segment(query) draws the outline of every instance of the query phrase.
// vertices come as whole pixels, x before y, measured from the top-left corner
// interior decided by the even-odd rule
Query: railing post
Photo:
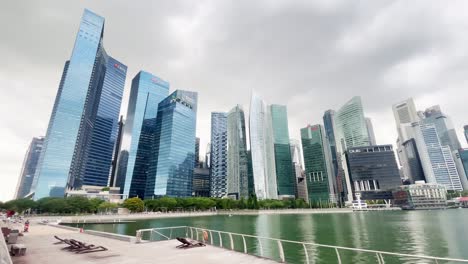
[[[285,262],[285,258],[283,249],[282,245],[281,240],[277,240],[278,248],[278,249],[280,256],[281,262]]]
[[[245,238],[242,234],[243,243],[244,247],[244,253],[247,254],[247,248]]]
[[[172,237],[172,233],[173,227],[172,229],[171,227],[169,236],[168,240],[170,240]]]
[[[305,244],[304,243],[302,244],[303,246],[306,259],[306,263],[309,264],[310,263],[309,260],[308,252]]]
[[[341,260],[339,252],[337,248],[335,248],[336,253],[338,262],[338,264],[341,264],[342,263]]]
[[[140,230],[139,229],[136,233],[136,238],[135,243],[140,243],[141,241],[141,237],[142,235]]]
[[[218,230],[218,232],[220,243],[220,247],[222,248],[223,247],[222,244],[222,239],[221,234]]]
[[[380,253],[376,253],[376,256],[379,264],[382,264],[379,254]]]
[[[197,233],[199,233],[197,228],[195,228],[196,236],[196,240],[199,241],[199,234]]]
[[[262,243],[260,239],[261,238],[257,238],[259,243],[260,255],[262,258],[263,256],[263,250]]]
[[[210,229],[209,234],[210,232],[210,237],[211,245],[213,245],[213,239],[212,232]]]
[[[194,228],[190,227],[190,234],[191,234],[190,238],[193,239],[193,229]]]
[[[229,233],[231,248],[233,251],[234,249],[234,243],[233,242],[232,233]]]
[[[381,261],[382,264],[385,264],[385,262],[383,257],[380,252],[379,254]]]

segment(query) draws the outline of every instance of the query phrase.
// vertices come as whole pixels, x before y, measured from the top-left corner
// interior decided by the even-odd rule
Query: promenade
[[[64,229],[45,225],[33,224],[30,229],[30,232],[21,237],[21,243],[26,244],[28,248],[25,256],[13,257],[13,264],[73,264],[77,263],[110,264],[121,264],[136,263],[140,264],[151,263],[181,264],[179,263],[230,264],[240,263],[259,264],[278,263],[271,260],[264,259],[249,255],[224,249],[211,246],[187,249],[177,249],[176,246],[180,244],[175,240],[156,242],[150,242],[137,244],[78,232],[74,230]],[[62,244],[55,245],[56,240],[54,235],[64,238],[77,240],[106,247],[108,251],[97,252],[85,254],[78,254],[60,249],[66,246]]]

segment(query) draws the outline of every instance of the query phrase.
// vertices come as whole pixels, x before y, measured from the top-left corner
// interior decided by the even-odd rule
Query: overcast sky
[[[122,113],[126,113],[126,108],[131,80],[139,70],[144,69],[170,82],[172,88],[199,91],[197,134],[201,139],[202,154],[209,140],[210,111],[228,111],[236,104],[242,104],[248,112],[251,90],[254,89],[268,102],[288,105],[290,138],[299,138],[299,129],[309,124],[322,123],[323,112],[328,109],[337,109],[353,96],[361,95],[366,116],[372,118],[378,144],[395,143],[396,130],[391,108],[392,104],[412,96],[419,111],[438,103],[446,114],[451,116],[463,146],[467,144],[462,135],[462,126],[468,123],[467,107],[468,95],[468,30],[467,1],[285,1],[97,1],[4,1],[0,10],[0,111],[2,115],[0,134],[0,200],[7,200],[13,197],[24,156],[32,137],[45,134],[64,63],[70,57],[83,9],[88,8],[105,18],[104,46],[108,53],[129,67]]]

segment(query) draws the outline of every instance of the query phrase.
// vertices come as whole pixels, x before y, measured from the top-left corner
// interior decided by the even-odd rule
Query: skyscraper
[[[149,163],[148,175],[146,181],[145,198],[152,197],[168,196],[175,197],[188,197],[192,195],[193,174],[195,157],[196,125],[196,119],[198,95],[196,92],[177,90],[159,103],[156,122],[155,133],[155,137],[151,149],[151,153]]]
[[[35,199],[50,196],[63,196],[67,188],[77,188],[83,184],[106,185],[109,177],[112,155],[118,128],[118,117],[126,73],[126,66],[107,55],[102,44],[104,25],[104,18],[85,9],[79,28],[70,60],[66,62],[55,101],[45,139],[43,149],[36,172],[35,181]]]
[[[270,105],[270,111],[271,115],[273,132],[274,150],[276,173],[277,178],[278,198],[295,198],[295,179],[294,170],[292,166],[292,159],[291,157],[289,131],[288,126],[287,109],[285,105],[274,105]]]
[[[305,178],[303,174],[303,160],[301,148],[301,144],[298,140],[294,139],[290,139],[290,149],[293,167],[296,182],[295,191],[296,198],[301,198],[308,202],[307,188]]]
[[[424,123],[428,124],[430,123],[434,124],[437,130],[438,135],[442,146],[449,146],[452,151],[459,150],[461,146],[450,118],[441,111],[440,106],[436,105],[426,109],[424,113],[425,118],[423,119]]]
[[[227,128],[227,113],[221,112],[211,112],[211,140],[210,163],[211,195],[214,197],[224,197],[227,193],[227,184],[226,180],[227,174]]]
[[[355,96],[337,111],[335,124],[336,126],[336,131],[335,135],[337,152],[337,159],[341,159],[342,168],[343,168],[347,192],[347,200],[352,201],[352,193],[347,165],[346,162],[345,153],[347,149],[352,147],[369,146],[370,142],[363,110],[362,102],[360,97]]]
[[[369,137],[370,145],[376,145],[376,141],[373,127],[371,119],[366,117],[365,119],[366,123],[366,126]]]
[[[125,170],[125,179],[119,180],[121,190],[125,196],[134,197],[144,197],[147,174],[151,157],[151,148],[155,137],[156,123],[158,112],[158,104],[168,96],[169,88],[169,83],[145,71],[140,71],[133,79],[130,94],[122,146],[122,151],[128,151],[128,156],[126,164],[119,164],[119,169]]]
[[[414,132],[414,136],[418,151],[421,158],[421,164],[424,172],[425,178],[428,183],[437,183],[446,186],[447,190],[462,190],[462,186],[455,163],[453,159],[450,147],[441,145],[435,124],[420,124],[416,122],[412,126]]]
[[[258,199],[277,199],[278,195],[276,177],[275,157],[274,152],[274,143],[272,127],[272,122],[270,109],[265,102],[254,93],[252,93],[249,122],[250,124],[250,143],[252,159],[252,167],[255,193]]]
[[[200,138],[198,137],[196,137],[195,148],[195,167],[199,167],[200,162],[199,158],[200,144]]]
[[[468,125],[465,125],[464,128],[464,132],[465,138],[468,144]]]
[[[238,199],[242,197],[248,198],[249,194],[248,159],[246,135],[244,111],[239,104],[228,113],[227,120],[227,161],[228,159],[227,168],[227,195]]]
[[[305,177],[307,188],[309,202],[314,203],[323,203],[336,202],[334,178],[331,173],[332,168],[330,151],[323,127],[320,125],[309,126],[311,125],[301,129],[301,138],[304,158],[305,172]]]
[[[402,184],[392,145],[376,145],[372,146],[354,147],[348,149],[346,153],[353,194],[360,193],[363,200],[374,200],[393,199],[391,190],[397,188]]]
[[[24,197],[30,193],[36,169],[38,162],[43,146],[44,138],[42,137],[34,137],[31,142],[26,153],[20,175],[15,195],[15,199],[20,199]]]

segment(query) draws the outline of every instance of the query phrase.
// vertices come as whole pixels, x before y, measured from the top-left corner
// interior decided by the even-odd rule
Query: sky
[[[4,1],[0,10],[0,111],[2,115],[0,134],[0,202],[13,198],[24,156],[32,137],[45,135],[46,130],[65,61],[70,57],[83,10],[86,7],[105,18],[104,45],[107,53],[128,66],[126,86],[121,112],[125,115],[131,79],[141,70],[146,70],[171,83],[171,90],[182,89],[197,91],[199,95],[197,123],[197,134],[201,139],[201,153],[204,153],[210,134],[210,112],[215,111],[228,111],[239,103],[248,111],[252,89],[270,104],[285,104],[288,108],[290,138],[299,139],[299,129],[310,124],[322,123],[323,112],[328,109],[337,109],[356,94],[362,97],[365,115],[372,118],[377,144],[396,144],[396,127],[391,108],[393,104],[410,97],[414,98],[418,111],[439,103],[444,113],[451,117],[462,145],[466,147],[462,126],[468,123],[468,116],[465,109],[468,96],[468,30],[467,1],[357,1],[311,0],[301,1],[248,0],[178,1],[29,1]]]

